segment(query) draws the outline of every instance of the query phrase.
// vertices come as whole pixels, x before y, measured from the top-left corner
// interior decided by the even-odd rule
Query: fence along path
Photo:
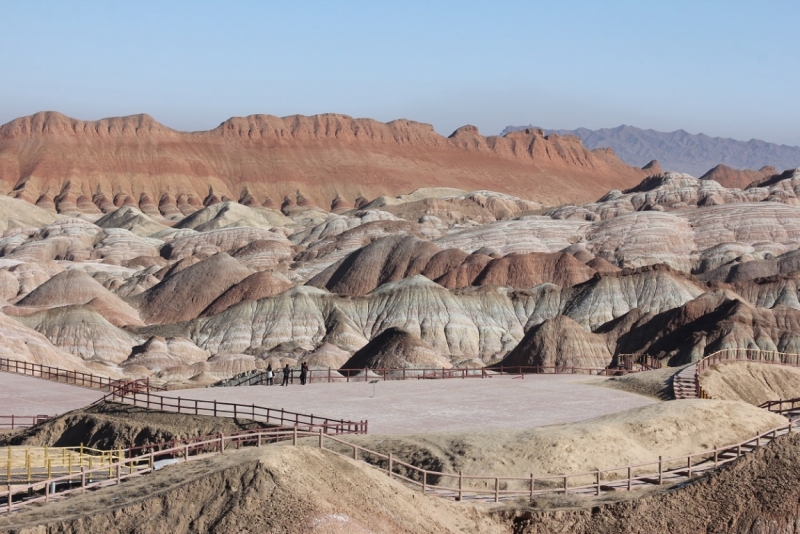
[[[144,380],[130,382],[114,389],[96,402],[108,401],[128,404],[148,409],[194,415],[208,415],[216,417],[246,418],[255,421],[278,425],[299,427],[312,431],[319,429],[325,434],[363,434],[368,432],[368,420],[354,421],[332,419],[311,414],[305,414],[279,409],[217,401],[208,401],[165,396],[151,392]]]
[[[489,368],[375,368],[353,369],[308,369],[307,381],[311,383],[366,382],[375,379],[396,380],[490,378],[496,375],[518,375],[524,378],[524,374],[580,374],[604,376],[618,376],[651,368],[643,366],[629,368],[557,366],[497,366]],[[228,379],[223,380],[213,385],[219,387],[229,387],[259,385],[266,385],[268,381],[266,369],[245,372]],[[274,369],[273,381],[278,384],[282,379],[282,369]],[[290,383],[299,378],[299,369],[291,369]]]
[[[733,362],[754,362],[787,366],[792,367],[800,367],[800,354],[788,353],[784,353],[773,351],[764,351],[757,349],[723,349],[703,358],[694,366],[686,367],[679,375],[683,374],[694,367],[694,375],[695,395],[692,397],[680,397],[683,398],[710,398],[702,388],[699,381],[700,375],[705,371],[718,363]]]
[[[0,358],[0,372],[5,372],[19,374],[73,385],[93,389],[97,389],[105,391],[110,391],[123,381],[113,379],[101,376],[63,369],[60,368],[5,358]]]
[[[51,418],[53,416],[45,415],[26,416],[6,415],[0,415],[0,428],[15,429],[27,428],[43,422]]]
[[[383,454],[351,443],[339,436],[326,435],[321,427],[315,432],[296,427],[265,429],[172,442],[172,446],[165,448],[155,445],[120,451],[116,461],[96,468],[81,467],[80,471],[25,484],[8,484],[4,502],[0,501],[0,511],[9,513],[27,504],[42,502],[70,493],[117,484],[129,478],[150,473],[158,469],[160,463],[186,462],[223,454],[232,447],[259,447],[267,443],[289,440],[296,446],[301,438],[308,438],[307,443],[341,456],[358,460],[373,456],[373,466],[386,472],[387,476],[402,481],[426,494],[459,500],[500,500],[532,497],[551,493],[598,495],[605,492],[628,491],[647,486],[675,483],[691,479],[767,444],[778,437],[796,431],[798,423],[793,421],[739,443],[678,457],[662,458],[650,462],[579,473],[538,476],[503,476],[454,474],[425,470]]]

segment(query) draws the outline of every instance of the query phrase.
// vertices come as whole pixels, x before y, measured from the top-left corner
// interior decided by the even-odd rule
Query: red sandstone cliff
[[[161,125],[147,114],[81,122],[51,111],[17,119],[0,127],[0,191],[44,206],[81,204],[88,210],[91,203],[107,212],[111,203],[166,208],[166,204],[212,202],[223,197],[260,204],[266,201],[279,205],[286,196],[295,198],[298,192],[308,201],[326,208],[337,198],[350,204],[357,198],[406,193],[420,187],[455,187],[468,190],[491,189],[550,204],[595,200],[610,189],[624,189],[638,183],[646,172],[622,163],[610,149],[587,150],[576,136],[544,136],[540,130],[531,129],[503,136],[482,137],[474,126],[461,127],[448,138],[437,134],[430,125],[402,119],[385,123],[333,114],[283,117],[260,115],[230,119],[211,131],[180,132]]]

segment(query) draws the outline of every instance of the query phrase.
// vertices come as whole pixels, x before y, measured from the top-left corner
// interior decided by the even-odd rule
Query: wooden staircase
[[[676,399],[694,399],[699,397],[697,389],[696,380],[697,365],[693,364],[686,367],[677,374],[673,376],[672,383],[675,396]]]

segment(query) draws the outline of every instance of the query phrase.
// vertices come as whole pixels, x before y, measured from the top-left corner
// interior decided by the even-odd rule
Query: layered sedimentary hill
[[[0,127],[0,190],[57,213],[102,214],[122,206],[137,207],[147,215],[180,218],[206,206],[232,199],[249,206],[283,207],[315,205],[326,209],[351,207],[382,195],[394,196],[425,186],[446,187],[473,190],[489,189],[553,205],[569,201],[589,201],[609,189],[631,186],[647,172],[624,164],[610,150],[589,151],[576,136],[545,136],[541,130],[531,129],[503,136],[483,137],[473,125],[460,128],[447,138],[436,133],[430,125],[401,119],[387,123],[336,115],[278,117],[265,115],[231,118],[210,131],[178,132],[162,125],[149,116],[141,115],[82,122],[55,112],[44,112],[15,120]]]
[[[762,179],[745,189],[727,188],[714,181],[676,173],[654,174],[623,190],[610,190],[592,202],[543,210],[541,204],[504,193],[432,187],[325,208],[297,197],[274,208],[228,200],[192,206],[191,214],[127,203],[102,215],[85,211],[58,214],[13,197],[0,196],[0,292],[6,355],[117,376],[150,377],[154,382],[206,384],[245,371],[306,361],[320,368],[431,367],[502,365],[601,368],[616,365],[623,354],[647,354],[674,365],[694,361],[715,350],[738,346],[800,353],[800,172],[792,171]],[[23,347],[17,342],[27,335],[33,341]]]
[[[452,368],[450,361],[439,354],[428,345],[412,334],[400,328],[390,327],[375,337],[364,347],[353,355],[341,368],[346,369],[382,368],[393,369],[406,367],[417,368]]]

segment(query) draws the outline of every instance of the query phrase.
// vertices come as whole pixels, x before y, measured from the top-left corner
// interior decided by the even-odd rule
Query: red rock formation
[[[595,271],[577,259],[572,254],[562,253],[543,254],[539,253],[531,254],[511,254],[501,258],[492,260],[474,281],[473,285],[498,285],[524,289],[532,287],[546,282],[554,283],[563,287],[569,287],[587,281],[594,275]]]
[[[231,287],[253,273],[225,253],[220,253],[177,272],[170,273],[162,282],[136,297],[141,317],[150,324],[163,324],[184,321],[195,318],[216,299]]]
[[[316,287],[325,288],[332,292],[349,295],[364,295],[385,283],[404,279],[421,273],[433,256],[441,251],[436,245],[413,236],[401,236],[381,238],[349,255],[310,280],[308,284]]]
[[[459,128],[449,139],[436,133],[430,125],[402,119],[386,123],[337,115],[275,117],[263,115],[229,119],[213,130],[191,133],[174,131],[143,115],[88,121],[75,120],[53,111],[17,119],[0,127],[0,192],[8,193],[23,182],[28,196],[38,197],[49,188],[70,181],[82,194],[94,194],[100,188],[104,195],[138,198],[145,192],[152,200],[169,191],[205,198],[205,206],[224,196],[236,199],[244,186],[256,198],[284,198],[302,185],[303,198],[317,206],[329,206],[337,194],[349,198],[404,194],[420,187],[456,187],[469,190],[490,189],[553,204],[594,200],[610,189],[626,189],[640,180],[645,171],[624,164],[609,150],[589,151],[576,137],[543,136],[541,131],[531,129],[506,135],[484,137],[473,127]]]
[[[263,271],[249,276],[237,284],[231,287],[219,297],[203,312],[202,316],[210,316],[219,313],[240,302],[250,300],[256,300],[278,294],[293,286],[290,282],[269,272]]]
[[[711,169],[700,178],[702,180],[713,180],[728,188],[735,188],[744,189],[750,184],[756,182],[760,182],[778,173],[774,166],[765,166],[759,170],[745,169],[736,169],[720,164]]]

